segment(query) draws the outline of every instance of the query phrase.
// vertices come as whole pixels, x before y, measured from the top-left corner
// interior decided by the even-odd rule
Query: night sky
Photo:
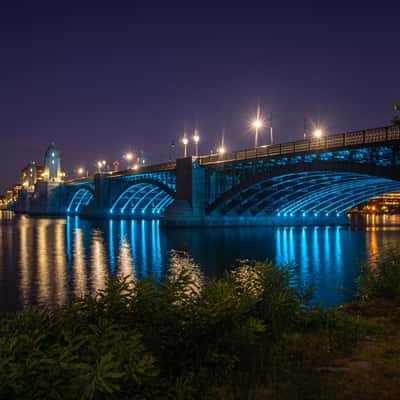
[[[393,115],[393,104],[400,101],[400,2],[280,1],[203,2],[143,1],[46,2],[32,1],[3,1],[0,12],[0,82],[0,191],[16,182],[22,167],[31,160],[42,162],[44,151],[53,140],[62,152],[64,167],[69,171],[81,165],[91,169],[97,159],[115,160],[128,150],[143,149],[151,162],[167,161],[170,156],[170,143],[182,136],[184,129],[191,133],[196,125],[201,131],[201,153],[207,153],[219,142],[224,128],[226,148],[230,150],[253,146],[253,136],[248,129],[248,122],[259,102],[265,114],[272,112],[275,137],[280,142],[302,138],[304,116],[322,124],[328,133],[387,125]],[[182,153],[178,143],[177,156]]]

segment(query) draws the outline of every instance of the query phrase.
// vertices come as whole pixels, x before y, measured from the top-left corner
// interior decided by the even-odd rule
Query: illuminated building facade
[[[395,193],[385,194],[374,198],[365,203],[351,209],[350,213],[373,214],[400,214],[400,191]]]
[[[28,191],[29,192],[33,192],[35,188],[36,183],[43,180],[44,171],[44,167],[38,165],[34,162],[32,162],[22,169],[21,174],[21,182],[22,188]]]
[[[61,162],[60,153],[53,142],[48,148],[45,153],[44,166],[44,171],[43,180],[50,182],[62,182],[64,175],[61,169]]]

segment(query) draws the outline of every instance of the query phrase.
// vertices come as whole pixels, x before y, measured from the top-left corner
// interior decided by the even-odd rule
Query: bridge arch
[[[264,216],[268,215],[281,217],[292,216],[339,216],[344,214],[353,207],[363,203],[376,196],[400,191],[400,178],[383,167],[359,165],[344,165],[340,162],[340,166],[319,165],[317,169],[315,165],[310,164],[304,168],[286,166],[281,168],[276,168],[270,173],[254,177],[233,187],[209,205],[206,211],[208,215]]]
[[[115,198],[110,209],[110,214],[117,216],[130,217],[147,217],[156,218],[162,215],[165,211],[175,200],[175,191],[168,186],[158,181],[149,179],[143,179],[141,180],[133,181],[130,185],[124,188]]]
[[[74,191],[67,202],[67,214],[80,214],[83,208],[87,206],[91,203],[94,198],[94,193],[92,188],[88,186],[81,186]]]

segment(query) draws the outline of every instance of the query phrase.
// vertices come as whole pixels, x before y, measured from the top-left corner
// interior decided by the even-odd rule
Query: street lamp
[[[226,150],[224,146],[222,144],[218,149],[218,153],[221,154],[227,153],[226,152]]]
[[[106,165],[106,161],[104,160],[100,161],[98,161],[97,164],[97,166],[100,173],[102,170]]]
[[[83,176],[85,173],[85,169],[81,167],[77,169],[77,172],[78,176]]]
[[[316,129],[313,133],[313,137],[317,138],[321,138],[323,135],[323,131],[320,129]]]
[[[133,155],[130,151],[129,153],[124,154],[123,158],[127,161],[132,161],[133,159]]]
[[[259,106],[257,109],[257,111],[256,118],[252,121],[251,126],[254,128],[255,132],[255,147],[258,147],[258,138],[259,130],[263,128],[264,126],[264,122],[261,115],[260,108]]]
[[[200,137],[197,129],[196,131],[195,129],[193,138],[195,145],[195,156],[198,157],[199,155],[199,145]]]
[[[182,142],[184,146],[184,158],[187,158],[188,156],[188,145],[189,141],[187,137],[186,136],[186,132],[183,137]]]

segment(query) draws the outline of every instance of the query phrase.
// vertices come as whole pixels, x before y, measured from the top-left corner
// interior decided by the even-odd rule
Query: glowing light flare
[[[133,153],[129,152],[129,153],[124,154],[123,158],[127,161],[132,161],[134,157]]]
[[[218,149],[218,153],[221,154],[225,154],[226,152],[226,150],[224,146],[220,146]]]
[[[252,123],[252,127],[255,129],[262,129],[260,128],[264,127],[264,122],[260,119],[255,119]]]
[[[315,131],[314,129],[313,136],[313,137],[317,138],[321,138],[323,135],[323,131],[320,129],[316,129]]]

